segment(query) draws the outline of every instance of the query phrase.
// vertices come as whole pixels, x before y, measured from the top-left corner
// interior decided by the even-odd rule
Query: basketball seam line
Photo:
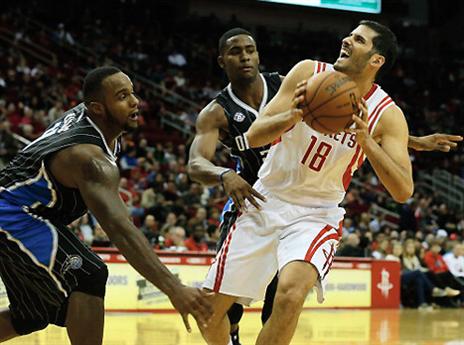
[[[333,129],[331,129],[327,127],[319,121],[318,122],[318,118],[313,118],[311,122],[311,128],[314,121],[315,121],[322,127],[329,132],[334,132]]]
[[[316,97],[318,92],[322,85],[331,75],[329,72],[328,75],[320,82],[315,91],[313,96],[310,101],[311,102],[306,102],[306,105],[308,107],[308,111],[311,112],[312,112],[309,107],[309,106],[311,103]],[[305,89],[305,91],[305,101],[306,101],[306,97],[307,93]],[[310,78],[309,80],[311,80]]]
[[[315,111],[324,105],[331,101],[348,92],[358,87],[356,86],[355,86],[351,88],[346,90],[331,98],[327,100],[321,104],[319,105],[315,108],[311,110],[309,110],[311,113]]]

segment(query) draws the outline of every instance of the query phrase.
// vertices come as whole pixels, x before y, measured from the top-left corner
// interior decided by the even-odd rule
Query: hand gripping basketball
[[[367,104],[364,99],[361,99],[358,105],[360,112],[359,114],[352,114],[352,118],[356,125],[356,128],[346,129],[345,131],[356,134],[356,142],[360,145],[362,145],[366,139],[370,136],[368,125],[368,109]]]
[[[304,113],[303,118],[307,125],[319,132],[326,134],[333,134],[338,133],[351,126],[353,122],[352,115],[359,112],[358,106],[360,95],[359,89],[354,81],[349,77],[341,72],[333,71],[328,71],[320,73],[309,79],[306,85],[306,90],[302,108]]]

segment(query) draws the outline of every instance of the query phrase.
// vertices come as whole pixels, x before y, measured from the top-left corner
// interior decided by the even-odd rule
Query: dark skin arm
[[[77,145],[60,151],[50,159],[49,166],[50,172],[59,182],[68,187],[79,189],[86,205],[96,218],[111,240],[117,247],[127,260],[139,273],[156,286],[169,297],[174,307],[180,312],[189,331],[188,314],[192,314],[198,321],[204,324],[208,322],[213,312],[205,294],[200,290],[184,286],[161,262],[140,230],[136,228],[130,220],[127,209],[119,195],[118,189],[120,176],[117,166],[111,162],[98,146],[87,145]]]
[[[222,182],[226,194],[232,198],[236,206],[240,209],[245,209],[245,199],[259,209],[260,208],[256,198],[260,199],[264,201],[264,197],[250,186],[245,180],[234,171],[221,167],[215,165],[211,162],[214,157],[216,146],[219,140],[220,130],[227,130],[228,126],[227,119],[222,108],[219,104],[212,102],[201,111],[196,122],[196,134],[191,146],[189,154],[188,172],[191,179],[204,185],[211,186],[217,185]]]

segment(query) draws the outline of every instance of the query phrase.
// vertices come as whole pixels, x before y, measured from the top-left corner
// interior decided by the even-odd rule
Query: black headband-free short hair
[[[237,27],[227,31],[221,36],[219,40],[218,45],[219,54],[223,54],[222,53],[226,45],[227,40],[232,37],[239,35],[247,35],[253,38],[254,42],[255,40],[252,34],[248,31],[242,28]]]
[[[101,66],[90,71],[84,78],[83,91],[84,102],[87,104],[93,101],[99,97],[103,80],[112,75],[122,71],[116,67],[112,66]]]

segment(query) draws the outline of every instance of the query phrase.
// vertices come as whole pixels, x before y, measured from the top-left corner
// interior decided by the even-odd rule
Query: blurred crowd
[[[14,46],[0,45],[0,166],[8,162],[20,146],[13,132],[29,140],[37,138],[52,121],[82,100],[81,85],[84,71],[110,59],[160,85],[162,89],[172,91],[194,102],[189,106],[177,107],[162,96],[152,97],[137,80],[134,86],[141,99],[142,125],[139,131],[126,135],[119,163],[121,170],[120,192],[135,222],[155,249],[181,251],[215,251],[221,211],[227,199],[220,187],[206,188],[190,181],[186,172],[187,144],[175,131],[170,132],[160,128],[160,121],[167,109],[175,113],[188,129],[193,126],[198,110],[213,98],[226,81],[216,65],[217,39],[223,31],[242,24],[234,17],[224,21],[213,15],[208,17],[188,16],[174,18],[176,30],[172,30],[174,23],[163,25],[166,20],[149,11],[140,13],[140,21],[135,23],[128,20],[135,9],[126,1],[112,9],[122,25],[116,25],[91,6],[84,6],[81,16],[75,16],[66,22],[30,7],[14,11],[24,11],[25,17],[13,11],[0,13],[0,26],[15,33],[15,39],[37,42],[57,55],[58,64],[48,65],[25,54]],[[464,214],[450,208],[439,198],[418,188],[415,195],[404,205],[398,205],[391,200],[370,168],[366,164],[359,172],[356,185],[352,185],[343,204],[347,211],[343,229],[343,240],[337,255],[397,260],[401,263],[404,296],[414,289],[414,297],[403,303],[429,308],[433,302],[452,307],[462,304],[464,276]],[[464,66],[457,60],[449,59],[437,66],[440,56],[435,52],[428,57],[411,38],[425,28],[408,27],[396,22],[393,29],[403,43],[400,58],[393,71],[382,84],[406,113],[411,133],[419,135],[440,131],[452,132],[457,128],[464,128],[463,100],[458,96],[464,94]],[[262,62],[261,70],[286,72],[295,62],[307,56],[306,47],[314,47],[313,58],[331,62],[338,51],[340,37],[330,32],[317,33],[298,30],[276,32],[264,27],[254,27]],[[441,167],[464,178],[464,154],[462,144],[456,151],[449,153],[434,153],[410,152],[415,171],[431,171],[432,167]],[[111,246],[109,238],[90,214],[70,225],[87,244],[97,247]],[[53,30],[31,30],[23,21],[30,15],[49,26]],[[92,52],[83,60],[62,47],[82,45]],[[219,146],[215,163],[225,166],[234,166],[225,149]],[[377,205],[400,216],[393,219],[378,212]],[[162,140],[152,133],[160,133]]]

